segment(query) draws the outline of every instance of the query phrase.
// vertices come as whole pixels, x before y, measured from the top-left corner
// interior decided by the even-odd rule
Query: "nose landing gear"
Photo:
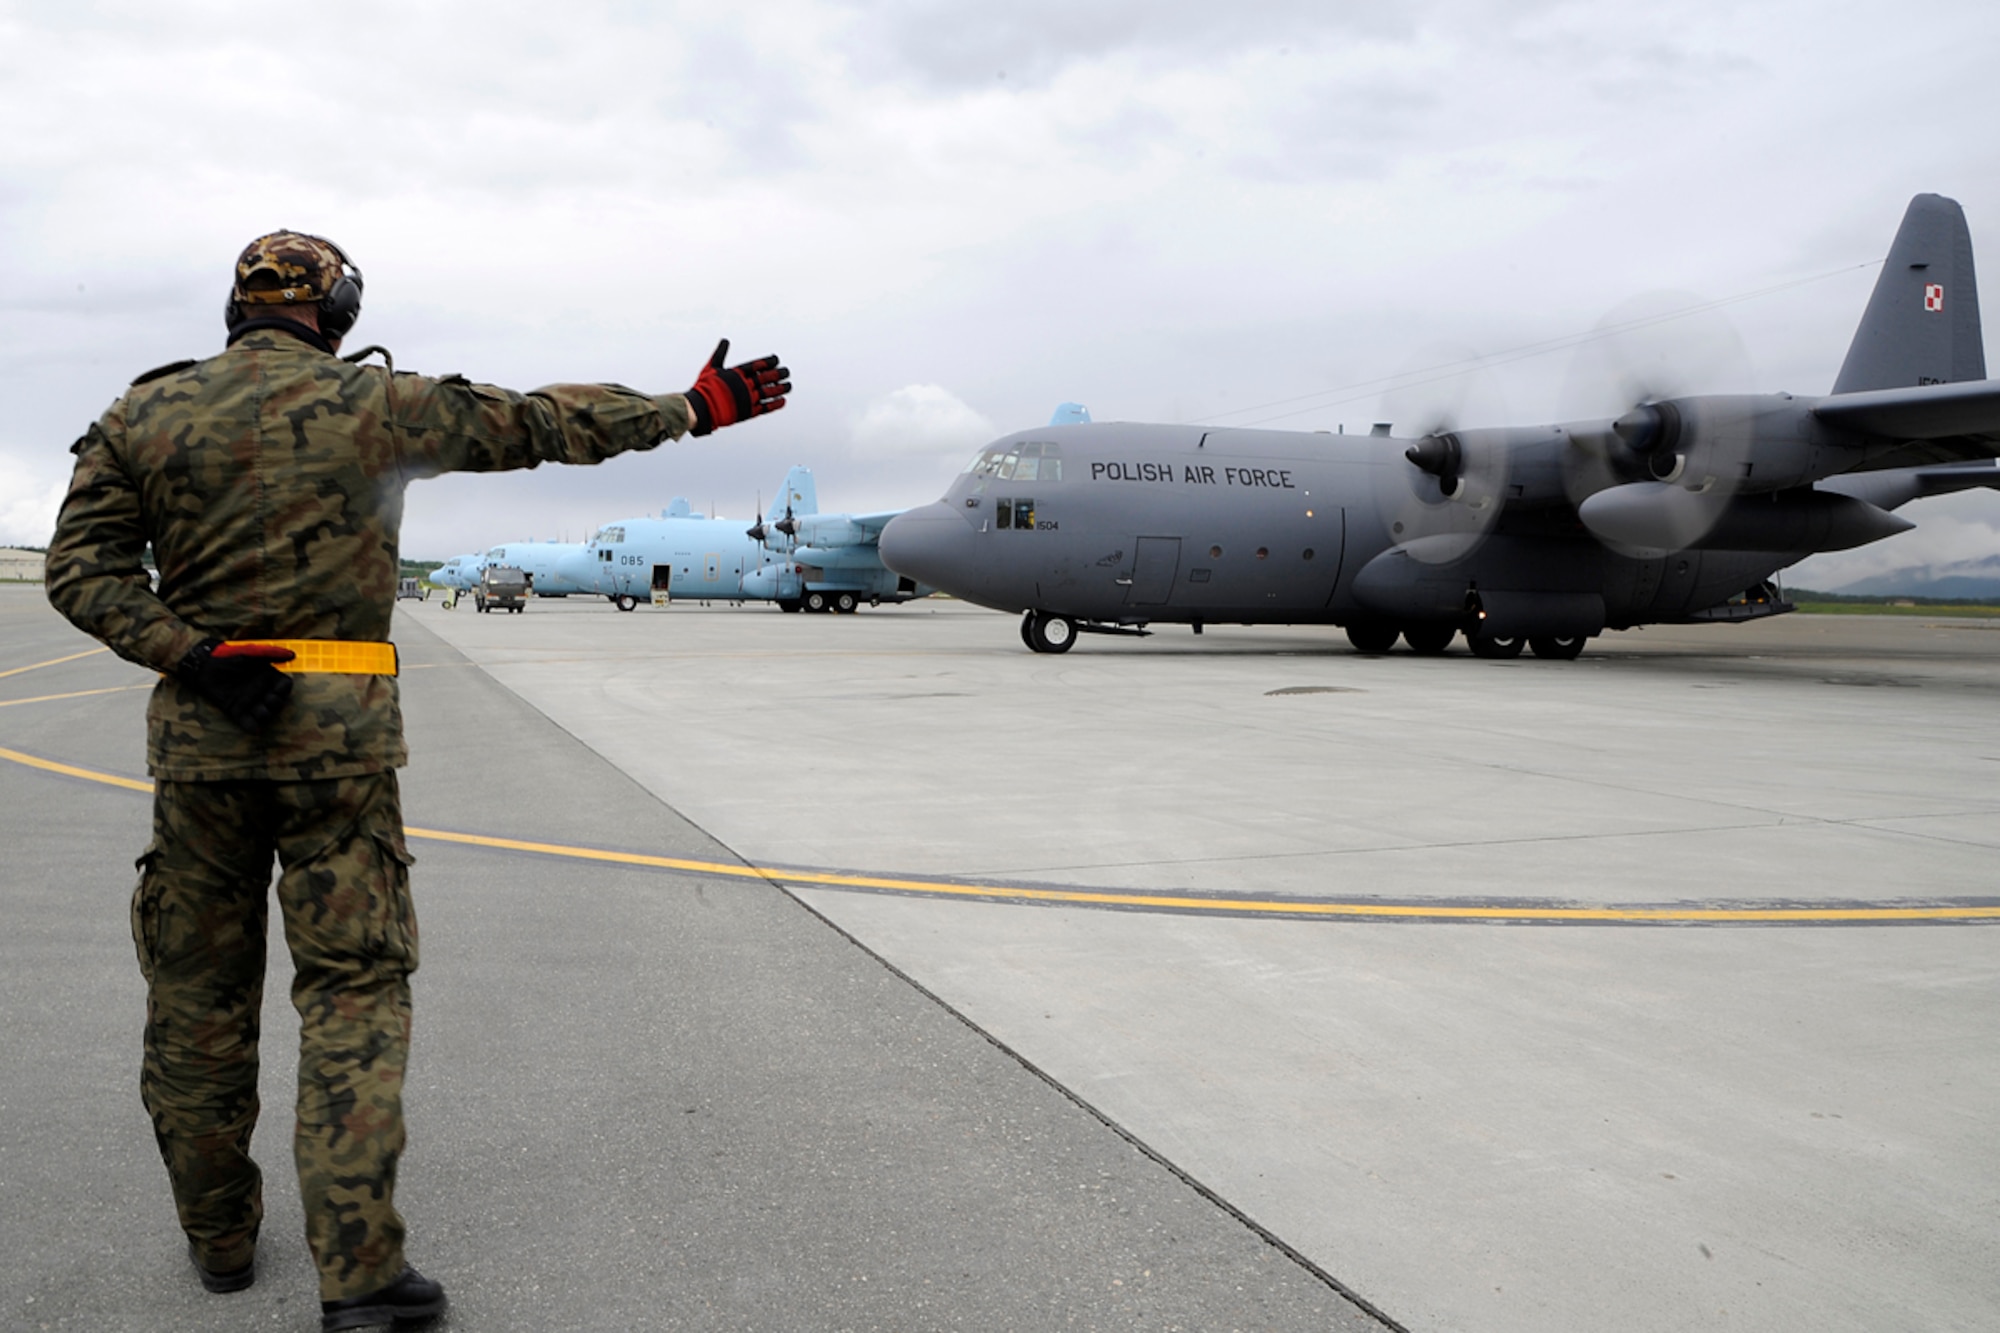
[[[1070,618],[1039,611],[1029,611],[1024,614],[1021,624],[1021,634],[1024,644],[1037,653],[1064,653],[1073,646],[1077,632],[1076,622]]]

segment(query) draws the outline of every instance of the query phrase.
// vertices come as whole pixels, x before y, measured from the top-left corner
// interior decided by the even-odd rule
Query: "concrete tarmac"
[[[488,1330],[860,1330],[1025,1328],[1366,1329],[1384,1327],[1314,1271],[768,881],[582,863],[417,838],[416,888],[423,952],[407,1110],[412,1138],[398,1185],[415,1264],[445,1281],[454,1309],[437,1327]],[[148,838],[149,803],[142,793],[9,760],[0,769],[9,868],[0,897],[0,1198],[0,1328],[73,1330],[317,1329],[317,1294],[288,1160],[296,1023],[285,998],[289,966],[274,922],[264,1024],[263,1114],[254,1147],[265,1168],[267,1214],[255,1287],[227,1297],[203,1293],[190,1270],[136,1087],[143,997],[125,920],[134,859]],[[736,857],[429,634],[428,619],[403,625],[404,696],[415,760],[404,778],[411,826],[543,838],[736,866]],[[142,713],[151,674],[89,649],[30,589],[0,589],[0,747],[98,774],[144,778]]]
[[[1139,640],[1088,638],[1062,658],[1025,653],[1009,619],[939,602],[832,618],[680,605],[623,615],[574,599],[499,618],[404,605],[509,688],[753,863],[1013,886],[1233,896],[1252,902],[1807,908],[1831,914],[1805,924],[1660,926],[1272,920],[1203,912],[1095,911],[906,894],[797,890],[819,911],[1404,1325],[1419,1329],[1984,1328],[2000,1305],[2000,1153],[1991,1146],[2000,1076],[1979,1054],[2000,1036],[2000,960],[1990,928],[1841,923],[1840,912],[2000,897],[2000,627],[1988,622],[1816,616],[1608,635],[1576,664],[1355,656],[1333,630],[1225,628]]]
[[[2000,1151],[1993,1148],[2000,961],[1982,917],[2000,897],[2000,628],[1984,622],[1816,617],[1608,636],[1576,664],[1354,656],[1333,630],[1228,628],[1083,642],[1065,658],[1028,655],[1008,619],[941,602],[834,617],[681,605],[626,614],[573,598],[502,617],[403,603],[413,826],[757,867],[788,883],[418,841],[425,939],[406,1198],[418,1260],[454,1286],[463,1327],[1371,1327],[1337,1282],[1407,1329],[1977,1329],[2000,1307]],[[164,1327],[216,1327],[181,1258],[134,1090],[138,990],[121,916],[146,809],[142,797],[0,763],[0,800],[25,870],[6,902],[7,1043],[0,1184],[40,1205],[9,1221],[0,1292],[29,1291],[56,1327],[138,1327],[96,1313],[177,1311]],[[9,707],[6,701],[140,677],[103,657],[0,680],[0,746],[136,775],[142,691]],[[263,1147],[278,1245],[253,1299],[311,1294],[285,1169],[276,1039]],[[89,646],[28,600],[0,592],[7,670]],[[900,888],[807,884],[856,873]]]

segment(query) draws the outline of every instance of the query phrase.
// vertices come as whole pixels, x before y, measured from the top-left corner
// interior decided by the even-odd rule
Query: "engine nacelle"
[[[1696,493],[1761,494],[1790,490],[1845,469],[1855,461],[1852,443],[1823,428],[1811,412],[1811,403],[1786,395],[1706,395],[1641,404],[1610,423],[1618,469],[1626,481],[1670,483]]]
[[[800,547],[834,548],[874,544],[875,533],[841,515],[806,515],[790,520],[793,524],[792,534]]]
[[[877,545],[871,542],[866,544],[826,546],[817,545],[802,546],[791,554],[799,564],[829,569],[875,571],[883,568]]]

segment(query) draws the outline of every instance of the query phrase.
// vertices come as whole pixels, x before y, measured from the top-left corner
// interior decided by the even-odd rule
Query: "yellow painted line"
[[[6,670],[0,672],[0,678],[3,678],[73,661],[107,652],[108,648],[99,647],[43,662]]]
[[[571,859],[799,885],[881,890],[940,896],[1241,915],[1465,921],[1646,923],[1763,922],[1840,923],[2000,920],[2000,906],[1807,908],[1541,907],[1266,900],[976,884],[740,865],[411,827],[405,835],[419,839]],[[153,784],[42,759],[0,747],[0,758],[50,772],[149,793]]]
[[[65,764],[28,755],[0,747],[0,758],[41,770],[140,792],[150,793],[154,790],[151,782],[136,780]]]
[[[0,707],[5,707],[83,697],[143,689],[153,689],[151,682],[142,684],[112,687],[0,701]]]

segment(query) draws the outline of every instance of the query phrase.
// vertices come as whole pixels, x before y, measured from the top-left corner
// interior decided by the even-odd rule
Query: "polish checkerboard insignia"
[[[1924,291],[1924,310],[1933,312],[1942,310],[1944,303],[1944,288],[1942,284],[1926,284]]]

